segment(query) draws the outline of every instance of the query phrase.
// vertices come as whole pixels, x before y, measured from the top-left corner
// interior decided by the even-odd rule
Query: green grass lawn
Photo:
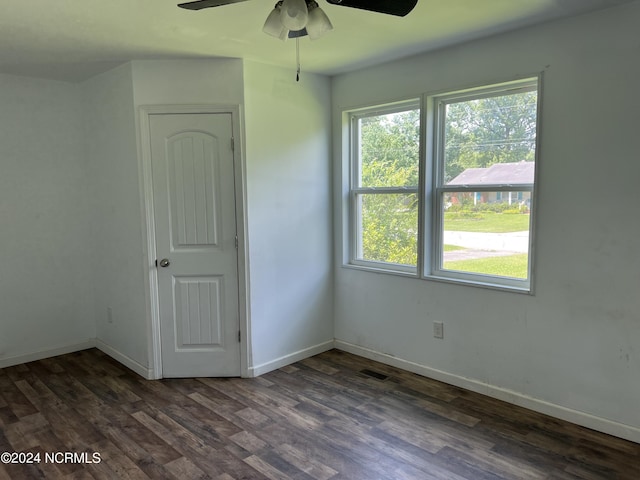
[[[491,257],[478,259],[445,262],[444,268],[448,270],[455,270],[465,272],[476,273],[526,279],[528,266],[528,254],[516,254],[517,255]]]
[[[454,212],[445,212],[444,217],[444,230],[453,231],[478,232],[489,233],[500,233],[524,231],[529,230],[529,214],[518,214],[502,213],[484,212],[477,214],[477,218],[469,218]]]

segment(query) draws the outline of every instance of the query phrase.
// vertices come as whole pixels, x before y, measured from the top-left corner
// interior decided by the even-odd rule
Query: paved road
[[[483,250],[495,250],[525,253],[528,251],[529,239],[529,231],[501,233],[484,233],[453,231],[444,231],[444,244],[453,245]]]
[[[445,261],[465,260],[501,256],[505,256],[528,252],[529,242],[529,231],[502,233],[485,233],[450,231],[444,231],[444,244],[464,247],[464,249],[445,252],[444,257]]]

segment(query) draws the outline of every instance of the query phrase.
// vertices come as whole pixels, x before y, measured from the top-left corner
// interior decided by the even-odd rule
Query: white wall
[[[214,104],[239,105],[243,103],[242,68],[242,61],[238,59],[212,59],[208,60],[144,60],[132,62],[134,87],[134,101],[137,108],[142,105],[171,104]]]
[[[2,76],[0,124],[2,169],[0,215],[3,245],[0,256],[5,274],[0,277],[0,293],[3,306],[0,341],[0,360],[28,356],[95,344],[142,375],[152,375],[150,313],[143,189],[140,171],[137,124],[138,108],[143,105],[176,104],[244,105],[246,116],[246,150],[247,218],[249,255],[250,317],[248,374],[259,374],[333,346],[330,126],[330,79],[305,73],[299,83],[294,82],[294,71],[231,59],[206,60],[134,61],[95,77],[79,85]],[[244,146],[241,132],[237,132],[240,146]]]
[[[139,189],[136,128],[131,64],[127,64],[86,81],[81,87],[84,101],[83,122],[86,155],[90,163],[90,195],[84,200],[92,206],[92,231],[93,281],[95,301],[93,316],[95,322],[98,346],[143,375],[150,367],[148,341],[147,301],[144,272],[147,260],[143,250],[143,238],[144,218],[142,214]],[[112,312],[109,319],[108,308]]]
[[[86,183],[87,173],[81,130],[81,105],[73,84],[5,75],[0,76],[0,367],[73,349],[95,337],[92,306],[91,269],[90,209],[86,201],[89,193]]]
[[[340,267],[342,239],[340,196],[345,179],[340,178],[340,142],[335,146],[337,262],[335,290],[336,339],[341,347],[631,439],[640,442],[640,268],[638,215],[640,166],[637,138],[640,97],[637,93],[640,7],[639,2],[594,14],[544,25],[386,64],[333,78],[334,135],[341,137],[341,109],[432,92],[509,79],[544,71],[535,270],[535,295],[531,296],[358,271]],[[433,339],[432,321],[444,321],[445,340]]]
[[[332,274],[330,130],[330,90],[328,77],[303,73],[298,84],[295,80],[295,70],[273,67],[253,62],[244,62],[245,91],[248,229],[250,251],[251,327],[253,354],[253,374],[259,374],[308,355],[330,348],[333,340],[332,301]]]

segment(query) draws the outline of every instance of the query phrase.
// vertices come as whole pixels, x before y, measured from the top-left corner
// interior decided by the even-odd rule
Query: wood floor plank
[[[255,454],[264,449],[269,445],[251,433],[245,431],[241,431],[229,437],[229,439],[247,451]]]
[[[428,400],[418,395],[397,391],[384,400],[387,402],[395,402],[395,406],[404,405],[414,407],[416,411],[420,411],[438,416],[468,427],[473,427],[480,422],[480,418],[462,411],[449,404],[436,399]]]
[[[145,480],[149,478],[134,462],[129,456],[109,440],[105,438],[91,445],[93,452],[98,452],[101,457],[101,463],[89,467],[94,474],[95,478],[102,480],[116,479],[133,480]]]
[[[261,437],[271,445],[281,445],[288,442],[300,450],[313,452],[312,458],[329,466],[340,473],[334,478],[356,479],[360,478],[367,479],[383,478],[384,474],[378,471],[378,466],[375,461],[371,462],[367,457],[360,454],[360,442],[347,446],[337,441],[331,441],[337,435],[328,428],[325,434],[320,435],[314,432],[293,430],[279,423],[272,423],[260,430]]]
[[[187,458],[181,457],[164,466],[177,478],[193,480],[202,480],[211,479],[212,477],[203,471]]]
[[[62,440],[66,447],[77,451],[81,451],[85,449],[88,444],[95,443],[104,437],[90,424],[85,421],[81,418],[68,406],[57,401],[51,402],[55,397],[52,392],[48,391],[44,398],[38,395],[35,389],[25,381],[17,381],[16,384],[24,394],[30,398],[40,411],[47,426]],[[46,391],[46,387],[41,383],[40,388],[41,392]]]
[[[235,412],[235,415],[249,423],[255,427],[259,427],[269,422],[269,418],[257,411],[248,407]]]
[[[17,465],[0,464],[0,480],[45,478],[62,479],[107,479],[326,480],[638,480],[640,476],[640,445],[609,436],[363,358],[333,350],[252,379],[223,379],[201,378],[146,381],[95,348],[0,370],[0,451],[61,452],[98,452],[101,463],[76,462]]]
[[[145,412],[135,414],[136,418],[167,440],[180,452],[208,475],[213,476],[218,476],[226,473],[230,474],[235,478],[260,478],[253,469],[246,466],[243,462],[244,456],[235,456],[231,454],[227,447],[233,442],[227,438],[218,437],[215,433],[208,430],[194,429],[195,419],[184,422],[184,416],[177,418],[171,415],[171,411],[164,412],[149,407]]]
[[[275,450],[282,458],[310,476],[315,480],[328,480],[338,474],[336,470],[318,461],[314,457],[315,449],[311,450],[303,451],[287,443],[276,446]]]
[[[0,376],[0,390],[3,401],[10,413],[15,422],[22,417],[32,415],[38,412],[37,408],[24,395],[16,386],[14,382],[7,376]]]
[[[279,470],[275,467],[262,459],[252,454],[251,456],[245,459],[245,462],[256,470],[261,473],[270,480],[291,480],[291,478],[283,472]]]
[[[11,480],[11,478],[9,475],[9,474],[3,464],[0,463],[0,480]]]

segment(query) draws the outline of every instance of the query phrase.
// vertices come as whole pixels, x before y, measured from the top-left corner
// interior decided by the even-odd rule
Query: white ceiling
[[[176,8],[177,0],[0,0],[3,4],[0,16],[0,72],[70,81],[80,81],[123,62],[134,59],[173,58],[238,57],[293,68],[295,64],[295,40],[283,42],[262,33],[262,26],[276,0],[255,0],[197,11]],[[327,4],[324,0],[317,1],[332,21],[335,29],[313,43],[305,36],[300,45],[303,71],[334,74],[423,51],[437,48],[553,19],[626,3],[633,0],[418,0],[418,6],[407,16],[402,18]]]

